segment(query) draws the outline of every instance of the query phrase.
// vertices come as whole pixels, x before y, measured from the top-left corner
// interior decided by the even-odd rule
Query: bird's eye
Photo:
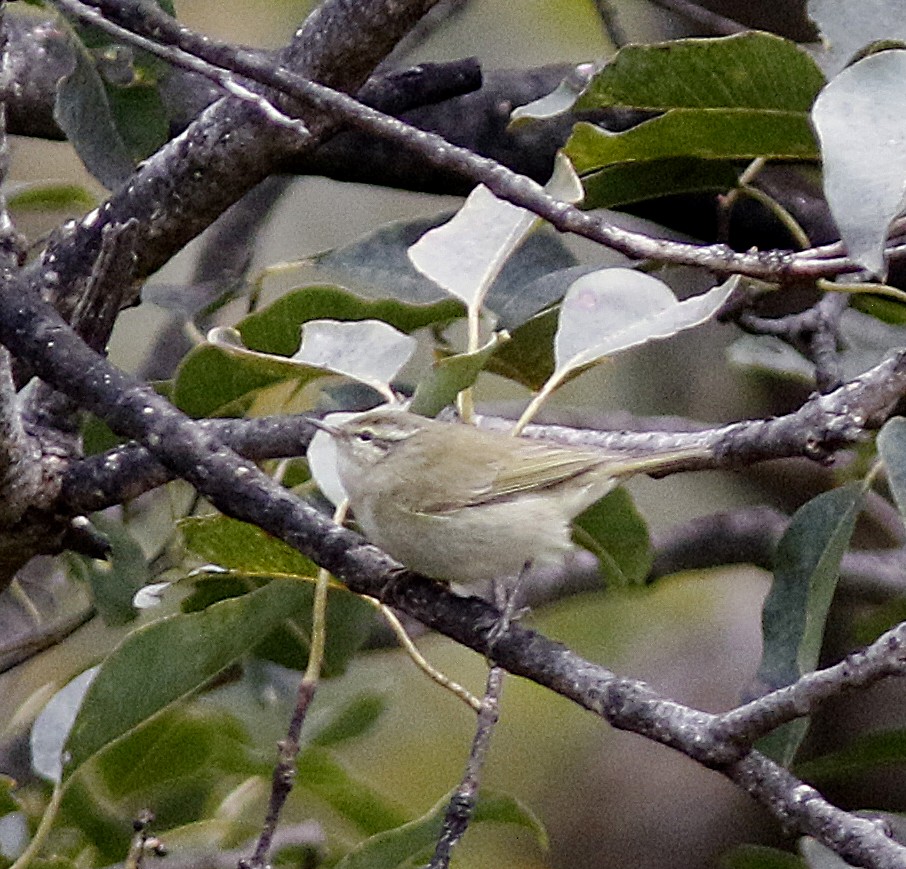
[[[375,434],[373,430],[363,429],[356,434],[356,438],[361,442],[366,443],[375,440]]]

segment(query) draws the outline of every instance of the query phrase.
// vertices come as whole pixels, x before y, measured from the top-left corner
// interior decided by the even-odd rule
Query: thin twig
[[[715,13],[699,4],[685,0],[651,0],[654,4],[668,11],[676,13],[700,26],[706,35],[727,36],[745,32],[748,28],[732,19]]]
[[[837,664],[824,669],[805,674],[794,684],[770,693],[720,716],[716,728],[724,738],[748,745],[785,723],[808,715],[829,699],[875,683],[889,676],[901,676],[906,674],[906,623],[901,623],[863,650],[851,654]]]
[[[464,775],[450,799],[444,819],[441,834],[436,845],[435,852],[429,864],[429,869],[447,869],[453,849],[465,833],[474,811],[478,796],[480,781],[492,735],[499,718],[499,700],[506,671],[495,665],[490,668],[485,692],[477,718],[477,722]]]
[[[418,153],[435,167],[458,172],[484,184],[496,195],[537,214],[559,230],[583,236],[635,258],[704,267],[722,274],[735,273],[777,282],[814,279],[859,271],[859,266],[845,257],[819,259],[809,251],[797,252],[739,253],[724,245],[698,245],[655,238],[619,227],[550,196],[534,181],[509,170],[494,161],[453,145],[439,136],[412,127],[368,107],[350,97],[281,68],[274,68],[256,57],[192,33],[155,8],[143,9],[143,19],[129,23],[152,36],[151,40],[123,28],[99,15],[98,8],[115,20],[123,10],[109,0],[92,0],[91,4],[74,0],[53,0],[58,6],[122,39],[135,43],[177,65],[186,65],[217,81],[226,69],[278,91],[329,116],[334,121],[363,130]]]
[[[420,652],[407,631],[393,611],[376,599],[367,596],[363,598],[377,608],[406,653],[416,666],[420,670],[433,682],[453,694],[476,712],[480,712],[483,703],[469,691],[432,665]]]
[[[811,397],[798,411],[768,420],[746,420],[715,428],[688,425],[684,429],[656,431],[611,431],[550,425],[530,425],[523,434],[528,437],[612,450],[657,451],[695,445],[712,449],[712,458],[691,460],[684,469],[747,467],[757,461],[798,456],[824,460],[837,449],[861,442],[868,426],[879,426],[896,403],[906,392],[906,354],[897,354],[829,393]],[[62,480],[59,508],[72,513],[90,513],[128,500],[170,481],[175,475],[161,464],[150,450],[134,442],[71,464]],[[202,420],[197,425],[246,458],[257,460],[302,456],[315,430],[305,416],[283,416],[241,420]],[[488,428],[511,428],[513,421],[480,414],[477,423]],[[645,420],[644,425],[656,425],[658,420]]]
[[[337,527],[247,462],[243,461],[150,389],[127,376],[81,342],[48,303],[34,296],[11,275],[0,274],[0,342],[35,368],[39,376],[106,420],[115,432],[139,439],[166,465],[186,479],[226,515],[254,523],[320,563],[354,591],[379,598],[494,660],[512,673],[523,675],[569,698],[617,726],[676,749],[738,783],[792,829],[812,835],[849,860],[870,869],[885,869],[906,863],[906,850],[879,829],[830,805],[814,791],[802,799],[804,784],[765,758],[724,737],[720,716],[695,710],[660,696],[642,683],[621,677],[515,623],[502,636],[494,636],[500,613],[478,598],[459,598],[443,586],[402,570],[400,565],[353,533]],[[880,679],[885,674],[878,668],[871,677]],[[904,361],[896,356],[893,371]]]
[[[436,847],[428,869],[447,869],[453,849],[465,833],[474,811],[478,796],[481,776],[486,760],[491,738],[499,719],[499,701],[503,686],[505,671],[494,663],[489,669],[485,693],[478,712],[476,726],[464,775],[450,799]],[[508,630],[515,606],[516,588],[510,589],[508,595],[501,585],[494,589],[500,615],[497,630],[501,635]]]
[[[281,813],[292,789],[296,773],[296,761],[300,747],[299,739],[302,727],[320,682],[326,644],[326,625],[327,603],[330,573],[322,567],[318,573],[312,607],[312,627],[307,666],[299,685],[296,703],[286,736],[278,745],[278,760],[273,772],[268,811],[252,857],[248,860],[240,860],[240,869],[262,869],[266,865]],[[337,508],[333,520],[339,525],[343,525],[349,505],[345,502]]]
[[[803,312],[772,319],[757,316],[748,311],[742,311],[736,319],[740,327],[751,333],[773,335],[788,343],[812,362],[815,368],[815,377],[819,390],[826,393],[840,386],[842,366],[838,351],[840,323],[843,313],[849,305],[849,297],[845,294],[826,293],[814,306]]]

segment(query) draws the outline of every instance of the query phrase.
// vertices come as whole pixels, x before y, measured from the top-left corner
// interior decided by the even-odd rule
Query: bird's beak
[[[341,436],[341,432],[339,428],[335,426],[318,419],[313,418],[309,418],[308,422],[320,430],[323,431],[332,437],[337,438]]]

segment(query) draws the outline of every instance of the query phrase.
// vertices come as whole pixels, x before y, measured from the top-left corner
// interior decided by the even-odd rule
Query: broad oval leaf
[[[598,557],[600,576],[608,588],[642,584],[649,574],[653,560],[648,527],[644,519],[637,510],[631,496],[625,488],[621,487],[614,490],[574,520],[573,540]]]
[[[544,96],[516,108],[511,114],[510,129],[532,121],[547,120],[571,110],[578,99],[588,85],[595,71],[594,64],[584,63],[578,65],[565,76],[554,90]]]
[[[251,349],[290,357],[298,349],[302,325],[312,321],[328,319],[338,321],[380,320],[407,334],[426,326],[443,325],[463,315],[462,307],[452,299],[423,303],[409,302],[389,297],[395,287],[388,288],[388,297],[381,299],[366,298],[341,286],[320,284],[291,290],[267,306],[244,318],[237,326],[244,344]]]
[[[89,52],[73,35],[76,62],[73,71],[62,79],[58,88],[54,108],[54,117],[79,155],[88,171],[109,189],[114,189],[122,184],[134,170],[134,164],[114,116],[108,93]]]
[[[470,310],[479,310],[491,286],[506,262],[529,233],[541,221],[533,213],[498,198],[482,184],[473,190],[460,210],[446,223],[426,233],[409,249],[408,256],[415,267],[449,293],[464,302]],[[553,177],[545,188],[551,195],[568,202],[579,202],[583,195],[581,184],[567,159],[559,154]]]
[[[329,718],[314,712],[306,723],[305,734],[309,744],[325,748],[332,748],[364,735],[369,732],[387,708],[388,702],[385,696],[375,693],[363,693],[352,698],[342,706],[329,711]]]
[[[431,304],[409,304],[391,299],[375,300],[363,298],[339,286],[318,285],[295,290],[242,320],[234,330],[214,330],[212,336],[218,340],[217,345],[205,344],[195,348],[184,358],[178,369],[173,394],[175,403],[188,414],[198,417],[246,410],[259,391],[286,381],[296,381],[301,385],[325,374],[325,369],[302,365],[289,359],[299,348],[302,326],[314,320],[330,319],[340,321],[380,320],[406,333],[433,324],[444,324],[462,315],[462,307],[452,299]]]
[[[884,463],[888,483],[895,502],[904,521],[906,521],[906,418],[900,417],[893,417],[883,426],[877,437],[877,445],[880,456]]]
[[[660,166],[671,160],[703,160],[714,161],[749,160],[758,157],[792,160],[814,159],[819,155],[806,112],[762,112],[752,109],[723,110],[678,108],[656,118],[644,122],[622,133],[613,133],[586,122],[577,124],[565,148],[581,174],[620,164],[653,163]],[[715,178],[723,177],[723,163],[718,163]]]
[[[87,691],[99,671],[100,667],[92,667],[74,678],[50,699],[35,721],[30,735],[31,760],[34,771],[49,781],[57,783],[61,781],[63,766],[63,750]]]
[[[109,555],[103,562],[83,556],[73,556],[73,565],[90,585],[94,602],[106,625],[121,625],[132,621],[136,616],[134,598],[151,581],[152,573],[143,549],[124,524],[115,522],[102,515],[92,520],[97,530],[107,538],[111,547]]]
[[[147,157],[167,140],[169,122],[158,88],[158,80],[166,68],[160,60],[147,53],[123,47],[95,28],[74,25],[70,31],[76,62],[74,70],[61,80],[54,106],[54,116],[90,172],[111,190],[119,186],[131,175],[136,162]]]
[[[780,159],[815,159],[818,152],[807,114],[824,80],[820,71],[808,55],[792,42],[767,33],[748,33],[726,38],[679,40],[663,44],[626,46],[596,76],[576,105],[578,111],[617,107],[664,113],[617,134],[587,123],[578,123],[564,150],[582,177],[586,192],[585,205],[611,207],[677,193],[729,189],[738,183],[738,167],[732,162],[760,157]]]
[[[728,37],[678,40],[667,43],[625,46],[594,78],[576,105],[578,111],[610,106],[620,106],[660,111],[674,109],[743,108],[767,111],[808,111],[816,93],[823,83],[823,76],[811,58],[793,42],[765,32],[750,32]]]
[[[906,92],[902,85],[906,72],[906,50],[889,50],[870,55],[842,72],[827,85],[816,100],[812,117],[820,142],[824,169],[824,190],[831,212],[851,257],[874,274],[882,276],[886,272],[883,250],[890,222],[906,207]]]
[[[186,706],[172,708],[130,733],[98,758],[97,773],[111,799],[121,800],[131,795],[142,797],[157,788],[188,779],[197,781],[216,774],[233,773],[252,774],[259,771],[260,767],[252,740],[238,719],[229,712],[212,704],[193,703]]]
[[[297,784],[314,794],[347,822],[352,824],[366,835],[376,835],[404,824],[406,816],[400,808],[367,785],[355,779],[331,753],[319,746],[306,748],[298,757],[296,766]]]
[[[906,41],[906,19],[903,15],[902,0],[808,0],[808,15],[821,30],[822,46],[813,55],[828,77],[835,75],[862,49],[874,42],[895,40]]]
[[[802,506],[794,515],[777,548],[773,581],[762,611],[763,652],[757,676],[759,691],[770,691],[787,686],[817,666],[827,615],[839,575],[840,562],[849,544],[864,495],[865,483],[856,482],[822,494]],[[807,719],[799,719],[779,729],[760,742],[760,748],[786,766],[791,762],[807,728]]]
[[[35,210],[40,211],[63,210],[81,211],[93,208],[97,203],[97,198],[83,186],[58,182],[39,182],[11,184],[7,202],[9,209]]]
[[[291,580],[276,580],[255,591],[212,605],[202,612],[168,617],[144,626],[130,633],[102,664],[87,691],[65,746],[70,759],[63,771],[67,780],[87,761],[106,746],[128,733],[177,700],[198,688],[245,652],[259,644],[268,633],[307,604],[310,598],[310,583]]]
[[[473,353],[456,354],[439,359],[433,364],[431,372],[419,382],[409,408],[412,412],[433,418],[445,407],[452,403],[461,391],[473,385],[478,376],[498,347],[505,343],[509,338],[506,332],[494,334],[486,344]]]
[[[286,381],[293,381],[302,384],[326,374],[325,370],[300,364],[278,355],[253,351],[243,346],[236,330],[219,329],[212,332],[215,343],[207,343],[194,348],[181,362],[177,371],[172,396],[174,404],[186,413],[195,417],[212,416],[236,409],[246,410],[258,391]]]
[[[413,865],[418,860],[427,860],[433,851],[441,830],[450,795],[439,802],[425,815],[404,825],[371,837],[344,857],[338,865],[338,869],[391,869],[403,865]],[[530,830],[541,848],[546,849],[548,844],[546,833],[539,819],[515,798],[504,795],[489,793],[483,790],[478,799],[473,817],[473,824],[486,821],[516,824]]]
[[[440,322],[445,315],[447,321],[464,315],[461,304],[415,268],[408,256],[408,250],[427,232],[450,218],[450,213],[437,216],[387,224],[344,247],[325,252],[293,267],[290,276],[286,264],[272,270],[283,284],[288,278],[296,285],[334,283],[346,288],[349,294],[355,293],[360,305],[373,305],[375,309],[368,313],[351,316],[342,300],[332,302],[305,318],[361,319],[367,317],[384,320],[407,332],[412,328],[395,316],[394,308],[400,306],[412,313],[441,309],[431,322]],[[489,307],[494,311],[517,293],[522,286],[551,271],[575,265],[577,261],[558,232],[541,230],[527,237],[514,255],[508,259],[488,293]],[[246,343],[258,349],[277,349],[260,347],[256,339],[244,326],[239,325]],[[293,304],[286,309],[292,318],[297,307]],[[515,326],[511,318],[506,328]]]
[[[177,524],[187,548],[199,557],[224,568],[253,576],[312,577],[317,576],[317,568],[312,561],[296,550],[256,526],[219,514],[197,517],[190,517],[180,520]]]
[[[499,273],[505,261],[531,229],[536,219],[533,214],[496,197],[481,184],[473,190],[462,207],[450,221],[424,235],[409,251],[410,260],[417,269],[449,293],[462,301],[470,308],[479,309],[491,284]]]
[[[555,342],[556,377],[561,380],[597,362],[605,357],[654,340],[659,340],[704,323],[713,316],[736,286],[737,279],[733,278],[701,295],[680,302],[666,284],[655,278],[631,269],[611,268],[583,276],[570,287],[563,302]]]
[[[417,339],[400,332],[388,324],[378,320],[347,321],[319,320],[303,324],[301,347],[292,358],[294,362],[324,369],[358,380],[379,392],[389,401],[395,397],[390,384],[417,349]]]

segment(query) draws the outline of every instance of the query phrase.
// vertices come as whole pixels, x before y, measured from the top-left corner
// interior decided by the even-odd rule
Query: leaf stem
[[[31,864],[32,860],[43,845],[49,834],[57,814],[64,790],[63,785],[58,781],[54,787],[52,797],[30,842],[24,851],[9,869],[24,869]]]

